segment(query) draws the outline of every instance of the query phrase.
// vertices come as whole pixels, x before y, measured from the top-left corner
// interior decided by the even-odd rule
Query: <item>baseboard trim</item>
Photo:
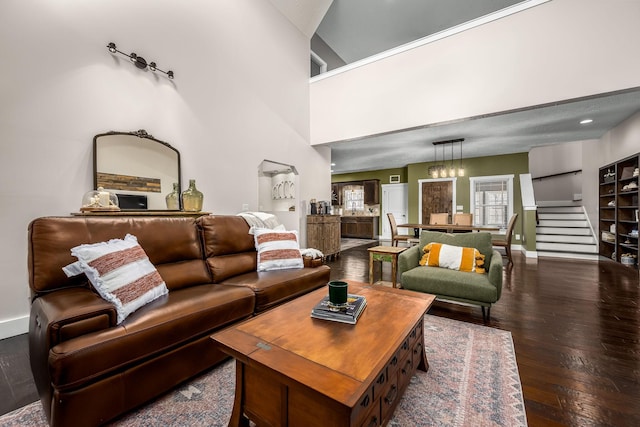
[[[14,336],[23,334],[28,332],[29,324],[29,316],[25,316],[17,318],[0,321],[0,339],[10,338]]]
[[[522,247],[521,248],[521,252],[523,252],[526,258],[537,259],[538,257],[538,252],[534,250],[535,251],[527,251],[526,248]]]

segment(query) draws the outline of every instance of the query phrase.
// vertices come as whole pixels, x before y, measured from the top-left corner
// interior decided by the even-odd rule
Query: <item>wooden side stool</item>
[[[373,266],[375,261],[384,262],[390,262],[392,269],[392,284],[393,288],[397,288],[396,280],[398,265],[398,255],[408,248],[404,247],[390,246],[375,246],[377,247],[368,248],[369,254],[369,284],[373,284],[374,280]],[[382,275],[382,265],[381,267],[381,277]]]

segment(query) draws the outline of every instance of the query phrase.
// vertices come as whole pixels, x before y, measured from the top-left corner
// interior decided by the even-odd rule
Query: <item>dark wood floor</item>
[[[38,399],[37,393],[30,368],[28,353],[28,345],[27,334],[17,336],[0,340],[0,373],[1,377],[0,386],[0,415],[21,407]]]
[[[529,426],[640,426],[640,288],[638,271],[609,261],[600,262],[571,260],[556,258],[542,258],[532,262],[515,252],[514,266],[504,270],[504,285],[501,300],[491,308],[491,319],[487,326],[511,331],[523,389]],[[330,262],[332,279],[346,278],[368,282],[368,264],[367,245],[343,252],[337,260]],[[428,313],[483,325],[481,309],[437,302]],[[384,262],[383,280],[390,280],[390,268]]]
[[[640,289],[638,272],[614,263],[542,258],[535,262],[527,261],[516,252],[513,267],[504,270],[504,288],[501,300],[492,309],[488,326],[511,331],[523,388],[529,426],[640,426]],[[3,379],[0,383],[0,413],[5,413],[37,399],[28,364],[26,335],[0,341],[0,365]],[[330,261],[332,279],[345,278],[368,282],[368,262],[367,245],[343,251],[338,259]],[[483,323],[480,309],[437,302],[429,313],[436,315],[478,324]],[[383,280],[390,280],[390,269],[385,262],[383,272]]]

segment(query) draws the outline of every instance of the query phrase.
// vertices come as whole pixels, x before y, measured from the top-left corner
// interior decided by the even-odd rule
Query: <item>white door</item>
[[[397,224],[408,223],[408,184],[404,183],[402,184],[386,184],[382,185],[382,212],[380,220],[382,221],[382,239],[391,239],[391,231],[389,221],[387,217],[387,213],[393,213]],[[401,228],[397,231],[401,234],[409,234],[411,230],[407,228]]]

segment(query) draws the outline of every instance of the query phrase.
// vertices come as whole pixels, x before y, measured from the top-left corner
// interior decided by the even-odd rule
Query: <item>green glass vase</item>
[[[178,183],[173,183],[173,191],[167,195],[165,199],[166,201],[166,205],[168,210],[179,210],[180,208],[179,202],[180,200],[180,192],[179,188]]]
[[[182,206],[184,211],[194,212],[198,212],[202,210],[203,200],[203,193],[196,189],[195,179],[189,179],[189,188],[182,193]]]

